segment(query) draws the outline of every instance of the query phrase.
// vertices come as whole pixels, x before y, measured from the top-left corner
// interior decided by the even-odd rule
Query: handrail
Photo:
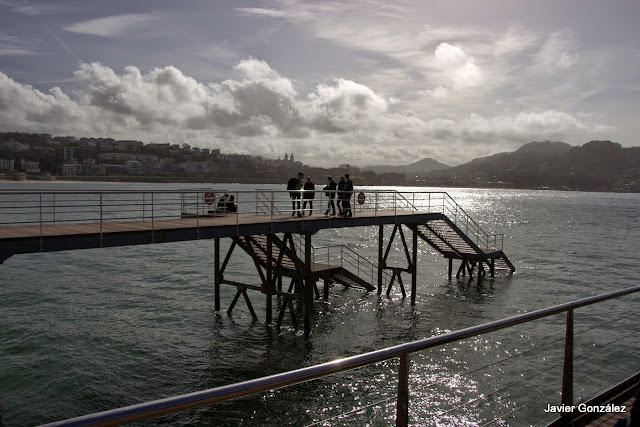
[[[154,219],[170,218],[180,214],[206,215],[209,209],[215,210],[217,201],[225,193],[233,195],[239,206],[239,212],[274,216],[291,212],[290,190],[264,189],[235,191],[203,188],[199,189],[157,190],[52,190],[18,189],[0,190],[0,225],[17,225],[59,223],[79,220],[98,222],[121,220],[147,219],[149,210],[154,212]],[[358,188],[352,192],[351,204],[354,215],[366,211],[373,211],[377,215],[382,210],[393,210],[396,214],[441,212],[447,216],[478,246],[502,249],[503,236],[499,234],[488,235],[480,226],[447,192],[399,192],[395,190],[381,190]],[[329,198],[325,193],[340,193],[336,191],[314,190],[315,212],[325,210]],[[366,204],[359,204],[356,195],[361,192],[366,195]],[[211,192],[216,195],[215,201],[204,201],[205,195]],[[311,191],[298,190],[303,196]],[[442,203],[437,205],[441,197]]]
[[[332,261],[340,259],[340,266],[354,274],[362,279],[361,272],[366,273],[371,285],[377,282],[377,278],[378,266],[344,244],[334,245],[316,247],[312,247],[313,258],[314,262],[326,259],[328,266]],[[386,282],[390,282],[391,276],[388,270],[383,270],[383,275]],[[345,266],[345,262],[350,266],[355,267],[357,271],[355,272]],[[345,257],[354,259],[356,263],[345,260]],[[361,263],[365,265],[365,268],[360,268]],[[339,250],[330,251],[335,248],[339,248]],[[334,257],[330,257],[333,252]],[[328,252],[324,254],[325,249]]]
[[[409,354],[454,342],[565,312],[567,313],[567,334],[565,346],[565,356],[562,403],[571,405],[573,400],[571,390],[572,382],[573,350],[572,346],[573,334],[573,311],[578,308],[630,294],[640,292],[640,285],[563,304],[460,330],[333,361],[296,370],[233,384],[111,410],[48,424],[45,426],[117,425],[154,417],[165,414],[237,398],[301,383],[395,358],[400,358],[397,424],[403,426],[408,424],[408,398]]]

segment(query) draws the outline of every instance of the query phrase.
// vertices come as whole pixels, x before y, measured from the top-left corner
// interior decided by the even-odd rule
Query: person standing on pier
[[[292,216],[299,215],[297,216],[302,216],[300,209],[301,209],[300,199],[301,195],[300,189],[301,190],[303,186],[302,178],[303,180],[304,175],[302,172],[298,172],[297,178],[293,177],[289,180],[287,185],[287,189],[290,193],[290,197],[292,201]],[[296,199],[297,201],[297,210],[296,207]]]
[[[323,188],[323,190],[327,191],[325,194],[329,199],[325,215],[329,215],[329,211],[332,210],[332,215],[336,215],[336,209],[334,201],[336,195],[335,190],[336,192],[337,185],[335,181],[333,181],[332,177],[328,177],[328,185]]]
[[[309,216],[312,215],[313,209],[313,200],[315,196],[315,186],[311,179],[311,177],[307,177],[303,189],[305,190],[303,194],[303,216],[306,209],[307,203],[309,201]]]
[[[342,216],[347,217],[352,217],[352,212],[351,208],[350,199],[354,189],[352,180],[350,178],[349,174],[345,174],[344,199],[342,200],[342,204],[343,212]]]
[[[343,202],[345,195],[344,191],[346,184],[345,177],[341,175],[339,183],[337,185],[337,199],[338,197],[337,203],[339,212],[339,216],[343,216],[344,211]]]

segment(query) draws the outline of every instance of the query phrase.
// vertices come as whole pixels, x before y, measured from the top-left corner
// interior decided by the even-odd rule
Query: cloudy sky
[[[390,164],[406,164],[428,156],[451,165],[503,151],[511,151],[532,140],[561,140],[577,146],[594,139],[609,139],[630,147],[639,145],[640,119],[640,0],[393,0],[321,0],[212,1],[192,0],[58,0],[0,0],[0,131],[48,132],[54,135],[97,136],[217,148],[225,152],[252,153],[274,158],[293,152],[298,160],[316,166]]]

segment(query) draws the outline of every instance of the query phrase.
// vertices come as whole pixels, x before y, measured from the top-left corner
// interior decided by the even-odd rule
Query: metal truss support
[[[405,272],[411,274],[411,304],[415,304],[417,289],[417,252],[418,242],[417,244],[418,231],[417,226],[407,226],[412,232],[412,246],[410,250],[401,224],[395,224],[383,255],[383,226],[379,225],[378,254],[378,294],[382,293],[382,281],[383,283],[382,273],[384,269],[392,270],[392,276],[387,287],[387,295],[390,294],[393,284],[397,278],[403,297],[407,297],[402,278],[400,273]],[[401,240],[407,262],[407,267],[391,267],[387,266],[387,260],[396,235],[399,235]]]

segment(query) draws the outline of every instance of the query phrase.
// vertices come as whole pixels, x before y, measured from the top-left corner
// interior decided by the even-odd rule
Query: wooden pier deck
[[[119,221],[113,222],[69,223],[0,226],[0,261],[4,261],[11,256],[17,254],[65,250],[121,246],[231,237],[273,233],[314,233],[322,229],[391,224],[423,224],[430,220],[440,218],[443,214],[409,211],[388,210],[390,211],[365,211],[352,218],[318,215],[305,216],[301,218],[283,214],[276,215],[230,214],[224,216],[149,220]]]

